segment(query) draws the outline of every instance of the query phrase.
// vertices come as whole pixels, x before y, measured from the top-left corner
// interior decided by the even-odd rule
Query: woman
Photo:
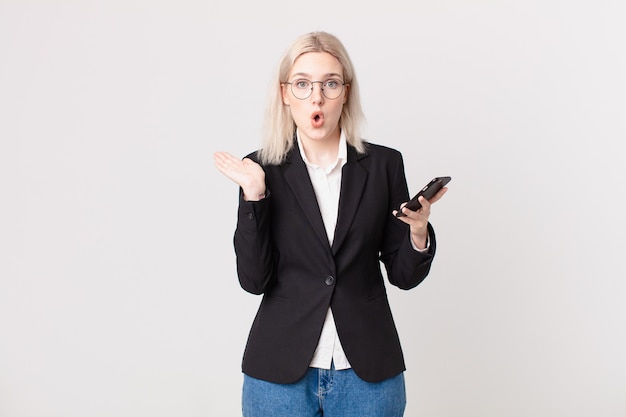
[[[250,332],[243,360],[243,416],[248,417],[303,417],[314,416],[397,417],[403,415],[406,401],[403,373],[405,369],[403,355],[387,298],[380,262],[384,263],[390,283],[404,289],[414,288],[427,276],[435,253],[435,235],[428,221],[431,207],[448,189],[443,189],[429,201],[421,199],[422,208],[415,212],[402,207],[405,216],[395,217],[396,209],[409,198],[402,156],[397,150],[363,141],[358,133],[363,117],[353,65],[344,47],[336,37],[324,32],[313,32],[300,37],[287,49],[281,61],[269,99],[263,148],[241,160],[225,152],[216,152],[214,158],[217,169],[240,186],[241,192],[234,242],[239,282],[245,291],[264,295]]]

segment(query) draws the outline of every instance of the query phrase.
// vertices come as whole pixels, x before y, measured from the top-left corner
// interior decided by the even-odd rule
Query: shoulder
[[[402,153],[397,149],[371,142],[365,141],[365,151],[362,155],[362,157],[369,157],[386,159],[393,160],[402,160]]]
[[[272,167],[271,165],[267,165],[261,162],[260,149],[249,153],[244,157],[241,159],[249,159],[258,164],[263,170],[266,174],[267,175],[269,169],[270,171]]]
[[[293,160],[294,156],[299,157],[299,153],[295,147],[287,152],[283,159],[280,163],[267,163],[261,162],[261,150],[259,149],[255,151],[251,152],[243,158],[248,158],[262,166],[264,168],[279,168],[284,166]]]
[[[365,146],[365,152],[361,153],[357,153],[355,148],[349,149],[348,154],[348,164],[353,163],[362,167],[370,172],[383,173],[394,176],[399,172],[404,171],[404,163],[402,153],[394,148],[370,142],[364,142]]]
[[[250,159],[255,162],[260,164],[259,150],[257,150],[247,154],[244,158],[244,159],[246,158]]]

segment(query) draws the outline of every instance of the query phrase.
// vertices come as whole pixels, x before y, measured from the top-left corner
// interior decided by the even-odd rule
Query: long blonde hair
[[[303,35],[296,39],[285,51],[271,83],[267,102],[263,134],[263,145],[258,154],[260,162],[264,164],[276,165],[281,163],[294,144],[294,137],[296,126],[289,109],[282,101],[281,83],[286,82],[290,72],[297,58],[303,54],[310,52],[326,52],[335,57],[343,67],[344,82],[350,84],[347,100],[343,107],[339,122],[340,127],[346,138],[347,143],[355,147],[359,153],[363,153],[366,145],[361,137],[361,126],[365,119],[361,105],[358,84],[352,62],[344,46],[337,37],[325,32],[318,31]]]

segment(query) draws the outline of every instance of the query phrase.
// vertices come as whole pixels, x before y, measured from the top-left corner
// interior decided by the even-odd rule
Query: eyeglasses
[[[304,100],[311,96],[313,89],[313,83],[320,83],[322,94],[328,99],[337,99],[342,94],[345,83],[337,79],[328,79],[324,81],[313,81],[305,79],[298,79],[294,81],[284,83],[291,85],[291,90],[293,94],[297,99]]]

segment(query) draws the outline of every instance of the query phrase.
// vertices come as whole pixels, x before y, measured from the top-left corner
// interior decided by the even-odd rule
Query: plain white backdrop
[[[625,7],[620,0],[433,1],[337,2],[154,0],[0,0],[0,417],[187,417],[240,415],[241,359],[247,334],[260,298],[243,292],[237,284],[232,238],[236,220],[237,187],[214,169],[211,153],[223,149],[241,157],[259,147],[264,102],[270,77],[283,50],[297,35],[317,29],[337,34],[351,53],[359,77],[368,124],[365,138],[403,151],[411,193],[437,175],[452,175],[449,193],[434,207],[431,219],[438,237],[438,253],[429,278],[409,292],[388,287],[407,362],[408,417],[626,416],[626,291],[623,148],[626,137],[626,44]]]

